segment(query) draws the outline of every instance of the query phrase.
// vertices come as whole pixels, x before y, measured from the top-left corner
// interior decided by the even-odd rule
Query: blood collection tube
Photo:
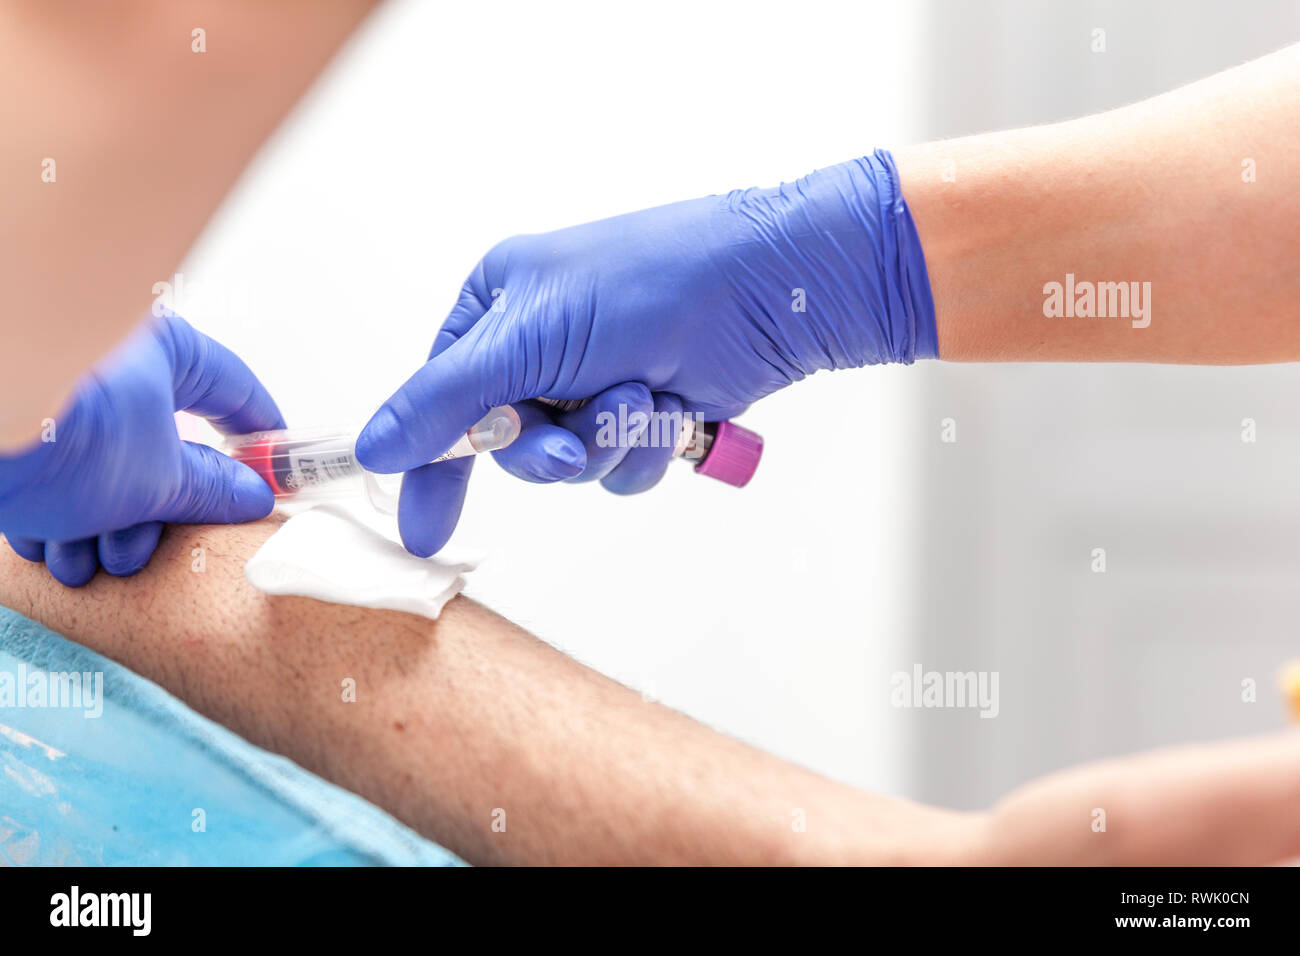
[[[227,437],[221,449],[255,470],[267,483],[277,497],[291,497],[306,492],[317,494],[346,494],[352,490],[347,479],[362,479],[373,503],[386,512],[392,505],[392,493],[378,488],[373,477],[359,464],[354,450],[359,429],[328,427],[269,431]],[[692,415],[682,414],[672,455],[694,463],[696,472],[741,488],[753,477],[762,453],[763,441],[760,435],[730,422],[702,422]],[[517,411],[509,405],[493,408],[434,463],[504,448],[516,439],[522,429]],[[540,400],[565,412],[580,407],[586,402]]]
[[[757,433],[729,421],[705,422],[692,418],[685,418],[675,455],[689,461],[694,461],[695,472],[737,487],[744,487],[756,471],[763,449],[763,439]]]
[[[690,414],[683,413],[673,456],[693,462],[697,473],[737,487],[745,487],[755,472],[762,456],[763,438],[759,434],[729,421],[705,422]],[[540,398],[535,400],[563,412],[573,411],[586,405],[590,399],[566,400]]]
[[[355,455],[355,444],[360,428],[317,428],[276,430],[227,437],[222,448],[226,453],[254,469],[267,483],[277,497],[289,497],[305,491],[349,491],[346,479],[362,477],[365,473]],[[517,412],[509,405],[492,409],[436,461],[444,461],[505,447],[519,435],[521,425]]]

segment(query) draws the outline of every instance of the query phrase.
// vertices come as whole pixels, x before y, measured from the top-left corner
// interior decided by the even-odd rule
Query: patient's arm
[[[171,283],[184,255],[256,151],[376,1],[140,0],[94,5],[66,0],[8,0],[0,6],[0,206],[0,377],[0,449],[19,450],[35,440],[42,419],[64,407],[77,381],[139,322],[160,290],[154,283]]]
[[[967,817],[866,794],[827,780],[725,737],[571,660],[480,605],[459,596],[436,622],[419,617],[260,594],[245,582],[242,565],[277,525],[270,521],[240,526],[169,528],[150,567],[128,580],[100,575],[84,590],[68,591],[0,545],[0,602],[154,680],[202,713],[261,745],[375,802],[419,831],[475,862],[550,863],[633,863],[921,862],[953,859],[966,846]],[[356,681],[356,703],[342,702],[342,681]],[[204,548],[205,572],[192,571],[192,549]],[[505,810],[505,833],[492,830],[496,808]]]
[[[1071,770],[1024,787],[987,814],[961,814],[854,791],[735,742],[574,662],[471,600],[455,598],[437,620],[260,594],[245,583],[243,563],[277,525],[273,519],[253,525],[169,528],[150,567],[132,579],[100,576],[82,591],[71,591],[0,546],[0,601],[152,679],[200,711],[246,737],[369,799],[472,862],[581,863],[981,862],[986,863],[1265,863],[1300,856],[1300,733],[1142,755]],[[342,681],[356,681],[356,703],[342,702]],[[493,831],[493,810],[505,810],[505,832]],[[194,572],[192,550],[202,547],[205,571]],[[1105,811],[1105,831],[1095,830],[1098,809]]]

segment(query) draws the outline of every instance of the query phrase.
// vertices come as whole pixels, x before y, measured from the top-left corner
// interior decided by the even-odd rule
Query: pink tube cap
[[[717,424],[713,440],[705,459],[696,466],[697,473],[716,479],[736,487],[743,487],[751,480],[758,466],[763,451],[763,438],[755,432],[728,421],[724,421]]]

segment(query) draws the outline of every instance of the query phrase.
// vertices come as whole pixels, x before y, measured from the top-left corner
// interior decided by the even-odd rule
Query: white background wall
[[[892,3],[656,3],[639,9],[604,3],[428,3],[411,0],[383,9],[259,159],[181,270],[192,295],[181,299],[181,312],[244,356],[272,388],[292,424],[364,418],[420,363],[471,266],[496,241],[514,233],[546,230],[652,205],[752,185],[768,185],[905,140],[918,93],[909,81],[916,49],[906,6]],[[582,660],[727,732],[850,783],[896,791],[902,780],[902,741],[889,725],[888,674],[912,657],[901,650],[906,595],[899,506],[911,483],[897,465],[899,393],[908,369],[887,369],[818,377],[762,403],[743,420],[767,437],[766,457],[755,481],[741,492],[696,476],[683,464],[652,494],[618,499],[593,486],[531,486],[508,477],[490,461],[479,462],[456,546],[483,547],[491,557],[473,577],[469,593]]]

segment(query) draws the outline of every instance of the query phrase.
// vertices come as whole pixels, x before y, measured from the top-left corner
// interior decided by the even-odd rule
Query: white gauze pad
[[[464,576],[474,565],[413,556],[399,544],[336,505],[322,505],[293,516],[265,542],[246,564],[245,577],[255,588],[267,594],[301,596],[332,603],[408,612],[436,619],[447,602],[464,588]]]

